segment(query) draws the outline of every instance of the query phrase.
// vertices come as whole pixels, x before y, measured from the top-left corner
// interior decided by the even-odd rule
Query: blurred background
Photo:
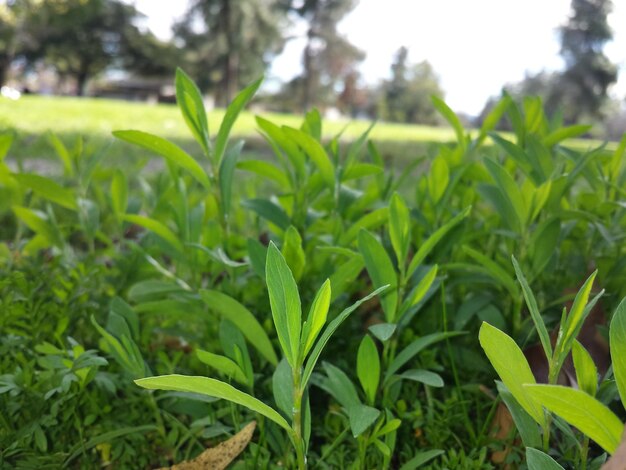
[[[385,0],[133,0],[0,0],[0,83],[4,100],[17,99],[25,94],[86,96],[153,102],[174,102],[173,75],[177,65],[189,73],[200,86],[209,106],[222,107],[232,99],[236,91],[263,74],[266,78],[256,106],[268,112],[297,113],[317,106],[327,118],[349,118],[429,125],[442,124],[431,103],[430,95],[442,96],[469,126],[477,126],[504,90],[514,96],[541,95],[549,114],[557,114],[567,123],[585,121],[596,124],[595,138],[618,139],[626,128],[626,2],[622,0],[472,0]]]

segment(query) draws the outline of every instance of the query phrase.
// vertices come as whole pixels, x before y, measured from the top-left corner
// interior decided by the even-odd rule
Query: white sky
[[[360,0],[359,5],[339,24],[339,29],[354,44],[366,52],[367,56],[360,69],[366,81],[373,84],[388,76],[393,55],[403,45],[409,48],[410,62],[429,61],[439,75],[447,103],[454,109],[472,114],[479,113],[489,96],[497,95],[504,84],[521,80],[526,72],[561,69],[563,65],[559,55],[559,43],[556,28],[565,22],[569,12],[570,0]],[[612,93],[622,98],[626,95],[626,0],[613,0],[614,8],[609,20],[614,32],[614,40],[604,49],[611,60],[618,65],[620,72],[619,83],[613,87]],[[137,8],[148,16],[148,25],[159,37],[168,37],[170,23],[185,12],[186,0],[136,0]],[[304,39],[295,39],[288,43],[282,55],[275,59],[268,76],[288,80],[301,72],[301,57]],[[301,24],[293,27],[295,33],[304,32]]]

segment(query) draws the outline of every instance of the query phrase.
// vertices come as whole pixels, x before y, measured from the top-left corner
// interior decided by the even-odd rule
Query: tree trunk
[[[4,86],[7,79],[8,69],[8,65],[10,62],[6,63],[3,61],[4,62],[0,62],[0,87]]]
[[[307,44],[304,50],[303,57],[303,64],[304,72],[302,92],[301,111],[306,112],[310,107],[312,103],[312,98],[314,83],[313,57],[312,44],[313,34],[312,30],[309,30]]]
[[[227,51],[224,63],[223,77],[221,95],[221,103],[225,108],[231,102],[239,86],[239,69],[240,61],[239,50],[237,42],[237,26],[235,23],[235,17],[229,0],[223,0],[221,14],[225,37],[227,44]]]
[[[88,73],[84,71],[80,71],[76,76],[77,84],[76,92],[76,96],[84,96],[86,88],[86,86],[88,78]]]

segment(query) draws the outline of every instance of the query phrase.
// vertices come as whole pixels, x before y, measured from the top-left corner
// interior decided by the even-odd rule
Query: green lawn
[[[102,99],[63,97],[25,96],[16,101],[0,98],[0,130],[13,130],[17,132],[21,143],[13,148],[12,155],[17,157],[46,158],[51,150],[45,138],[47,132],[52,131],[69,143],[79,134],[95,144],[111,140],[111,131],[122,129],[138,129],[172,139],[187,149],[193,149],[190,134],[176,106],[167,104],[152,104]],[[377,123],[370,135],[386,155],[405,160],[423,154],[428,143],[454,141],[454,134],[450,128],[388,123]],[[256,113],[278,124],[300,126],[301,117],[292,115],[261,112],[243,112],[235,125],[233,135],[247,139],[249,149],[264,149],[268,147],[258,145],[259,139],[254,118]],[[362,134],[372,123],[365,121],[324,121],[324,135],[329,138],[342,132],[342,139],[350,141]],[[223,109],[209,112],[210,133],[215,134],[223,115]],[[115,155],[126,156],[135,152],[125,144],[113,142],[110,152]],[[599,143],[593,140],[572,141],[573,146],[586,148]]]

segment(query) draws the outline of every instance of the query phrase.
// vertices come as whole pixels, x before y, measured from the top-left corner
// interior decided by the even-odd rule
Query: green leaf
[[[293,226],[289,226],[289,228],[285,231],[283,245],[281,251],[296,281],[299,281],[303,274],[306,263],[305,253],[302,246],[302,239],[297,229]]]
[[[265,263],[267,255],[267,248],[260,242],[256,239],[250,238],[247,241],[247,247],[248,255],[250,259],[250,263],[254,270],[257,275],[263,279],[265,279]]]
[[[347,375],[340,369],[327,362],[323,362],[323,366],[326,373],[326,378],[321,381],[320,385],[338,401],[340,405],[348,411],[352,407],[361,403],[359,399],[357,391],[354,385]]]
[[[405,463],[400,468],[400,470],[414,470],[419,468],[423,465],[437,457],[445,453],[445,451],[437,449],[431,450],[418,452],[414,457]]]
[[[608,408],[599,401],[583,391],[556,385],[533,385],[527,384],[523,388],[535,401],[560,417],[589,437],[601,447],[610,454],[614,453],[620,442],[624,426],[620,419]]]
[[[320,288],[317,293],[310,308],[308,316],[303,326],[301,346],[302,346],[302,356],[306,357],[326,321],[331,299],[331,283],[328,278]]]
[[[352,284],[362,271],[364,267],[364,263],[363,258],[359,253],[350,258],[347,262],[339,264],[330,278],[331,285],[332,289],[331,302],[335,300],[340,295],[349,290]]]
[[[529,242],[533,273],[536,275],[542,272],[556,251],[559,243],[559,239],[561,232],[561,221],[557,218],[540,223],[533,233]]]
[[[239,328],[232,322],[226,318],[222,318],[219,325],[219,340],[222,350],[225,355],[236,363],[244,374],[250,387],[254,385],[254,374],[251,360],[246,341],[246,339]]]
[[[143,433],[153,432],[158,430],[157,425],[141,425],[143,426],[129,427],[124,427],[100,434],[90,439],[86,442],[82,441],[82,440],[71,447],[68,452],[69,455],[64,463],[64,468],[70,468],[69,463],[79,456],[84,454],[85,451],[93,448],[100,444],[109,443],[115,439],[127,435],[139,435]]]
[[[620,303],[614,313],[611,321],[609,333],[610,339],[610,351],[615,379],[623,406],[626,407],[626,297]]]
[[[434,159],[428,174],[428,184],[429,192],[434,204],[438,203],[444,194],[448,186],[449,180],[449,167],[446,161],[442,156],[439,156]]]
[[[382,292],[390,286],[386,285],[377,289],[365,297],[356,302],[351,306],[343,310],[334,320],[330,322],[324,330],[320,338],[316,343],[306,362],[302,379],[303,386],[306,386],[320,355],[330,338],[339,327],[348,317],[352,313],[363,303]]]
[[[226,153],[220,164],[219,171],[219,179],[221,199],[221,207],[224,215],[228,217],[230,213],[234,172],[237,160],[241,153],[244,143],[243,141],[239,141],[236,145],[232,146]]]
[[[586,316],[585,313],[585,307],[587,306],[593,285],[593,283],[598,271],[596,269],[588,278],[578,292],[568,315],[562,329],[563,333],[563,343],[565,344],[569,338],[574,339],[579,331]]]
[[[306,175],[306,162],[304,154],[300,150],[298,146],[294,141],[287,137],[284,131],[279,127],[271,122],[260,117],[260,116],[255,117],[258,126],[263,131],[266,138],[272,147],[275,153],[280,160],[284,160],[284,157],[280,149],[282,147],[295,170],[296,181]]]
[[[482,143],[489,133],[494,129],[513,101],[509,95],[504,95],[491,110],[483,121],[480,131],[480,133],[476,143],[476,147],[482,144]]]
[[[282,170],[272,163],[259,160],[245,160],[237,163],[237,167],[238,169],[255,173],[263,178],[272,180],[278,184],[281,189],[287,189],[291,187],[289,179]]]
[[[467,254],[485,269],[492,278],[506,289],[512,297],[518,297],[518,291],[517,284],[509,273],[505,270],[504,270],[500,264],[482,253],[467,246],[463,246],[463,251]]]
[[[588,125],[571,125],[573,126],[563,127],[559,128],[542,138],[542,144],[547,147],[550,147],[563,141],[567,139],[573,138],[584,134],[590,130],[594,126]]]
[[[254,346],[264,358],[274,365],[279,362],[271,342],[265,331],[257,319],[249,310],[236,300],[216,290],[200,290],[200,296],[205,303],[213,310],[234,324],[241,332],[252,346]]]
[[[146,216],[130,214],[127,214],[122,217],[126,221],[143,227],[153,232],[174,247],[177,251],[182,253],[184,249],[183,245],[177,236],[164,224],[152,218]]]
[[[435,333],[424,336],[415,340],[403,349],[395,358],[387,368],[384,380],[385,384],[389,382],[394,374],[403,366],[408,362],[416,355],[424,349],[432,344],[465,333],[457,332],[445,332],[441,333]]]
[[[322,121],[320,113],[317,108],[313,108],[305,114],[305,119],[300,128],[317,140],[321,140],[322,132]]]
[[[135,383],[141,387],[148,389],[169,390],[203,394],[214,397],[223,399],[243,406],[266,417],[290,433],[291,428],[285,419],[275,410],[259,400],[221,381],[204,377],[175,375],[170,375],[158,376],[135,380]]]
[[[418,303],[423,299],[431,287],[436,278],[438,270],[438,265],[433,265],[428,271],[420,280],[413,290],[411,291],[402,307],[401,312],[404,312]]]
[[[125,173],[121,169],[117,169],[111,181],[110,191],[111,195],[111,202],[114,213],[121,218],[126,212],[128,204],[128,186]]]
[[[18,206],[13,206],[12,209],[16,216],[18,218],[29,228],[46,239],[47,243],[60,246],[62,242],[61,241],[54,226],[49,222],[45,213],[24,207]]]
[[[357,355],[357,375],[366,396],[369,404],[374,404],[377,391],[380,379],[380,360],[377,348],[373,340],[369,335],[365,335],[360,344]]]
[[[62,163],[64,167],[64,171],[67,176],[72,177],[74,176],[74,169],[72,163],[72,158],[67,148],[59,138],[53,133],[49,133],[47,137],[50,144],[51,144]],[[2,159],[2,152],[0,152],[0,162]]]
[[[242,384],[247,385],[248,381],[244,373],[236,363],[227,357],[219,355],[203,350],[197,350],[196,354],[199,360],[205,364],[232,379]]]
[[[512,255],[512,261],[516,274],[518,280],[522,288],[523,294],[532,319],[539,336],[544,351],[547,358],[552,358],[552,347],[550,337],[540,312],[539,311],[535,297],[515,257]]]
[[[367,176],[379,174],[384,172],[384,169],[376,165],[368,163],[353,163],[343,172],[341,180],[343,182],[355,179],[358,179]]]
[[[282,129],[286,136],[293,140],[311,159],[318,169],[327,185],[332,188],[335,184],[335,172],[333,164],[321,144],[308,134],[302,131],[285,126],[283,126]]]
[[[379,324],[373,325],[368,328],[372,335],[378,339],[383,342],[387,341],[393,334],[396,330],[398,324],[386,323],[381,323]]]
[[[398,266],[405,266],[410,243],[410,217],[408,208],[402,198],[398,193],[394,193],[391,199],[389,214],[389,234],[392,246],[395,252]]]
[[[299,366],[298,362],[301,358],[299,349],[302,317],[300,298],[295,280],[284,258],[274,243],[270,241],[266,262],[266,280],[273,320],[277,331],[278,338],[286,358],[293,369]]]
[[[78,210],[76,196],[72,190],[64,188],[52,180],[48,178],[33,174],[14,174],[13,177],[22,185],[32,190],[35,194],[70,210]]]
[[[502,399],[510,412],[523,443],[527,447],[540,447],[542,444],[542,437],[540,429],[538,425],[535,421],[521,406],[502,382],[496,381],[497,388]]]
[[[108,351],[123,368],[134,377],[142,377],[145,373],[145,365],[136,345],[125,336],[120,339],[115,337],[99,325],[95,320],[94,316],[91,316],[91,322],[96,329],[100,334],[110,350]],[[124,343],[124,337],[126,340]]]
[[[441,99],[435,96],[431,96],[431,99],[435,107],[439,112],[453,128],[457,137],[458,144],[465,148],[465,143],[464,130],[460,120],[448,105]]]
[[[525,227],[527,219],[527,207],[526,207],[519,187],[511,175],[498,163],[489,159],[484,159],[485,165],[495,182],[502,195],[505,197],[516,215],[519,225],[522,229]]]
[[[215,140],[215,143],[213,159],[217,164],[221,164],[221,160],[224,154],[230,133],[235,122],[239,114],[252,98],[262,83],[263,77],[252,83],[240,92],[229,105],[223,118]]]
[[[523,384],[535,384],[536,382],[529,365],[523,353],[514,340],[503,332],[483,321],[480,329],[479,336],[480,343],[492,365],[507,388],[523,409],[538,423],[543,426],[545,422],[545,416],[540,406],[529,394]]]
[[[202,148],[207,156],[210,155],[210,145],[207,115],[201,93],[197,86],[189,76],[181,69],[177,67],[175,83],[177,102],[186,123],[196,140]]]
[[[397,286],[397,276],[390,259],[385,249],[376,238],[364,229],[359,232],[358,242],[359,250],[363,257],[366,268],[373,284],[374,288],[378,288],[384,285],[390,285],[390,289],[380,299],[385,315],[387,322],[394,323],[396,319],[398,299]]]
[[[573,360],[575,368],[577,382],[579,388],[591,396],[595,396],[597,390],[598,380],[598,374],[597,369],[591,356],[581,343],[574,341],[572,350]]]
[[[258,199],[249,199],[242,202],[241,205],[253,211],[263,218],[272,223],[282,230],[286,230],[291,223],[290,218],[280,206],[266,199],[256,198]]]
[[[0,134],[0,163],[2,163],[7,155],[10,148],[14,139],[14,134],[11,132],[4,132]]]
[[[562,466],[556,462],[553,458],[541,451],[537,449],[528,447],[526,450],[526,457],[528,468],[528,470],[564,470]]]
[[[425,242],[423,242],[411,261],[407,271],[406,277],[408,278],[412,276],[415,271],[428,255],[439,241],[453,228],[467,216],[471,210],[471,206],[464,209],[464,210],[438,229],[432,234],[428,238]]]
[[[289,364],[284,357],[278,364],[272,377],[272,387],[274,399],[278,407],[286,416],[291,417],[293,413],[293,385],[292,370]]]
[[[206,173],[196,160],[175,144],[155,135],[134,130],[113,131],[114,136],[127,142],[134,144],[151,151],[163,157],[169,162],[186,170],[199,182],[206,188],[209,188],[210,182]]]
[[[356,404],[348,409],[348,414],[353,437],[356,438],[359,436],[375,423],[380,415],[380,410],[361,404]]]
[[[383,207],[366,214],[352,224],[348,230],[341,236],[339,244],[342,246],[347,246],[351,244],[353,240],[357,237],[361,229],[373,229],[383,225],[383,224],[387,222],[389,215],[389,207]]]
[[[420,369],[411,369],[397,376],[400,379],[405,380],[409,380],[425,384],[426,385],[439,388],[444,386],[444,382],[440,375],[435,373],[431,371]]]

